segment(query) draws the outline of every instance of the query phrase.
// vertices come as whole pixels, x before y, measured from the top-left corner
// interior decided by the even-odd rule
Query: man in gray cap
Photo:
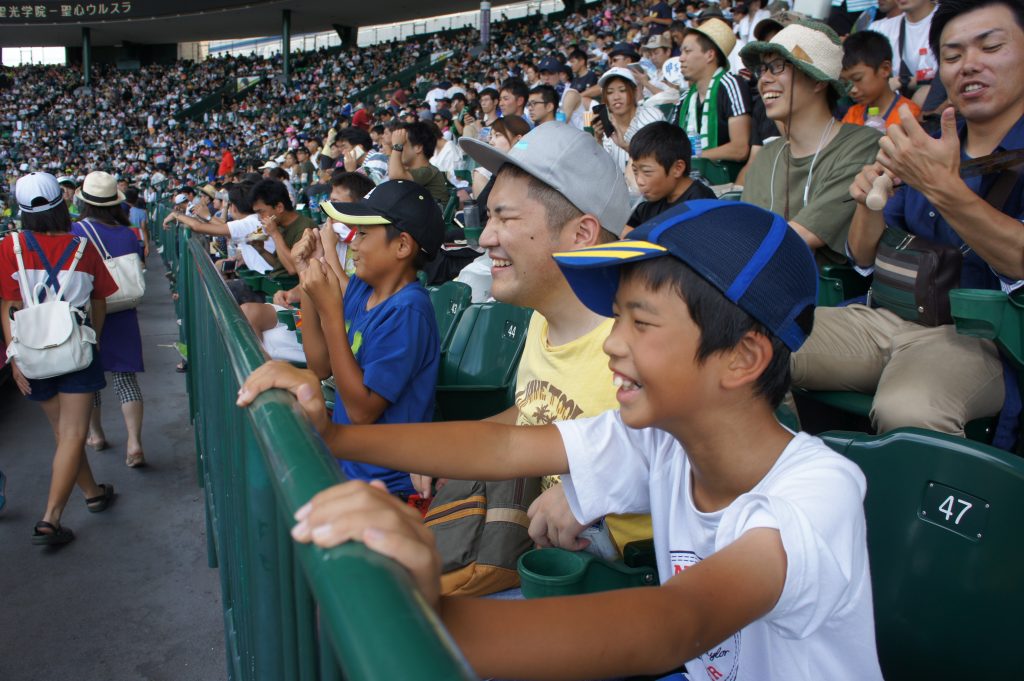
[[[500,422],[537,425],[592,416],[617,407],[613,379],[602,347],[613,322],[590,311],[576,298],[551,255],[618,240],[629,216],[629,196],[621,171],[593,137],[564,123],[552,122],[537,126],[506,154],[485,143],[464,137],[459,142],[465,152],[496,177],[487,202],[490,217],[479,241],[492,258],[492,295],[500,301],[534,309],[517,377],[515,406],[491,419]],[[530,537],[539,544],[579,550],[589,542],[577,539],[583,527],[574,520],[559,484],[545,479],[546,490],[531,507]],[[649,517],[608,518],[608,526],[618,549],[630,541],[651,536]],[[442,495],[455,495],[450,483],[440,489],[438,502]]]

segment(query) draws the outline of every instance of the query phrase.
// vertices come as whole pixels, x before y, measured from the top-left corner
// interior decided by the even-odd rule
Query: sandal
[[[179,373],[184,373],[188,370],[188,365],[187,360],[183,360],[177,364],[174,370]]]
[[[114,497],[114,489],[112,484],[99,484],[103,494],[84,500],[88,511],[92,513],[99,513],[104,511],[108,508]]]
[[[86,441],[86,445],[90,447],[95,451],[101,451],[109,448],[110,446],[108,442],[105,439],[93,440],[90,439]]]
[[[135,453],[128,453],[126,460],[126,466],[130,468],[135,468],[145,466],[146,462],[144,457],[144,453],[140,451]]]
[[[74,533],[69,528],[62,526],[58,527],[46,521],[40,521],[35,525],[32,537],[32,542],[34,545],[55,546],[65,545],[75,539]]]

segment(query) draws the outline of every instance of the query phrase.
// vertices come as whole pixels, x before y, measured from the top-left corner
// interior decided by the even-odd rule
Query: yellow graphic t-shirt
[[[618,407],[607,356],[603,350],[603,344],[610,332],[613,320],[608,319],[588,333],[564,345],[553,346],[548,343],[548,323],[542,315],[535,312],[532,316],[524,349],[517,373],[515,402],[519,413],[517,425],[545,425],[555,422],[595,416]],[[607,516],[606,523],[619,550],[631,541],[650,538],[652,534],[650,515],[629,515]],[[558,482],[557,476],[549,476],[542,481],[544,490]]]

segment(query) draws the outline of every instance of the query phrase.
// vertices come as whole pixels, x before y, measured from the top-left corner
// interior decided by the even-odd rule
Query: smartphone
[[[234,272],[236,268],[236,261],[232,260],[226,260],[223,265],[222,269],[225,274]]]
[[[604,135],[610,135],[614,128],[607,110],[606,106],[602,104],[598,104],[593,107],[593,113],[598,117],[603,127]]]

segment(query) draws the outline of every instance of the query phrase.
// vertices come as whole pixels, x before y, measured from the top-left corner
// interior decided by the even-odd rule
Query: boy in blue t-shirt
[[[415,182],[399,180],[382,183],[356,203],[322,202],[321,207],[328,216],[357,230],[349,248],[356,269],[352,277],[340,276],[319,257],[322,250],[317,231],[309,230],[296,246],[303,318],[303,344],[308,366],[322,378],[333,373],[337,387],[333,422],[341,424],[400,423],[432,421],[434,410],[434,393],[439,366],[439,335],[431,302],[416,274],[423,261],[435,256],[443,241],[443,218],[434,200]],[[363,463],[342,461],[342,469],[351,480],[383,480],[391,493],[404,498],[414,492],[408,473]]]

